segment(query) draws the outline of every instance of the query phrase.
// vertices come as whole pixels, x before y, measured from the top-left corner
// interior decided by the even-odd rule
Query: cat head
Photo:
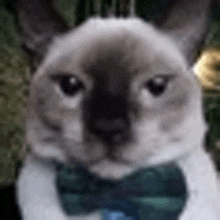
[[[208,10],[211,6],[211,0],[176,0],[166,12],[153,23],[149,23],[138,17],[132,16],[124,18],[112,16],[105,18],[99,16],[91,17],[77,27],[69,29],[60,16],[55,12],[51,1],[38,1],[19,0],[18,7],[20,22],[23,32],[23,41],[26,48],[32,52],[36,71],[31,83],[29,107],[26,126],[26,137],[33,153],[45,158],[58,160],[67,163],[71,162],[83,164],[92,172],[104,177],[112,178],[119,178],[139,168],[164,163],[172,162],[202,146],[205,126],[201,108],[201,92],[192,70],[196,52],[203,41],[207,32],[208,20]],[[116,177],[115,172],[121,166],[121,172]]]

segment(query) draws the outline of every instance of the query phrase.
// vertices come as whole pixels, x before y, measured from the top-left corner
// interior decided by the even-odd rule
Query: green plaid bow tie
[[[181,172],[177,167],[163,166],[141,170],[119,181],[110,181],[104,180],[87,172],[84,168],[80,167],[66,166],[61,166],[57,168],[57,177],[56,182],[61,203],[63,208],[68,215],[76,215],[88,213],[99,210],[104,219],[117,219],[148,220],[148,219],[161,220],[167,219],[172,220],[176,220],[183,208],[186,200],[186,190],[183,176]],[[114,213],[119,213],[126,217],[115,218],[106,217]]]

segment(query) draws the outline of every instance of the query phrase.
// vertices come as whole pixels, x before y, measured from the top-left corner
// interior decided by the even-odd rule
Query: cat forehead
[[[126,68],[134,71],[139,69],[139,71],[146,70],[146,67],[155,69],[152,71],[160,72],[179,71],[179,69],[186,65],[185,59],[178,48],[174,41],[172,41],[172,36],[168,36],[155,28],[151,23],[147,23],[138,18],[126,18],[128,19],[108,18],[104,19],[98,18],[92,18],[76,29],[64,35],[55,38],[43,63],[43,66],[48,66],[53,68],[57,71],[64,71],[71,72],[73,68],[88,68],[92,67],[97,70],[96,64],[102,63],[108,70],[108,67],[115,67],[121,69]]]

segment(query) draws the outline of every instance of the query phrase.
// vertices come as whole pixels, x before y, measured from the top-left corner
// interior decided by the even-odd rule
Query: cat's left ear
[[[69,29],[67,25],[63,19],[58,13],[55,9],[53,0],[17,0],[16,3],[19,25],[21,29],[21,40],[24,47],[31,56],[32,54],[33,62],[33,66],[36,68],[43,59],[47,51],[48,47],[52,40],[54,36],[61,34],[65,32]]]
[[[171,35],[176,41],[185,55],[188,61],[190,66],[194,66],[196,54],[202,45],[203,45],[209,31],[209,15],[210,11],[214,5],[216,0],[175,0],[171,2],[171,7],[162,15],[157,19],[155,21],[156,26]]]

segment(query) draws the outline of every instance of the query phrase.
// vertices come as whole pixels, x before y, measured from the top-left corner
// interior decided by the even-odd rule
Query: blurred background
[[[29,84],[33,71],[30,65],[30,58],[21,49],[19,38],[16,14],[14,6],[14,0],[0,0],[0,189],[12,184],[16,178],[18,169],[26,152],[24,145],[24,123],[27,99],[29,94]],[[205,117],[210,126],[206,139],[206,149],[212,152],[219,170],[220,168],[220,12],[220,2],[216,2],[210,21],[211,32],[208,37],[204,47],[199,51],[196,65],[194,67],[196,75],[203,85],[203,104]],[[90,0],[55,0],[55,5],[57,9],[63,16],[70,26],[83,22],[88,15],[85,13],[86,9],[85,1],[90,2]],[[136,0],[136,10],[138,15],[148,21],[155,18],[168,7],[170,0]],[[103,5],[110,4],[111,1],[105,0],[101,0]],[[126,0],[116,1],[116,4],[126,4]]]

